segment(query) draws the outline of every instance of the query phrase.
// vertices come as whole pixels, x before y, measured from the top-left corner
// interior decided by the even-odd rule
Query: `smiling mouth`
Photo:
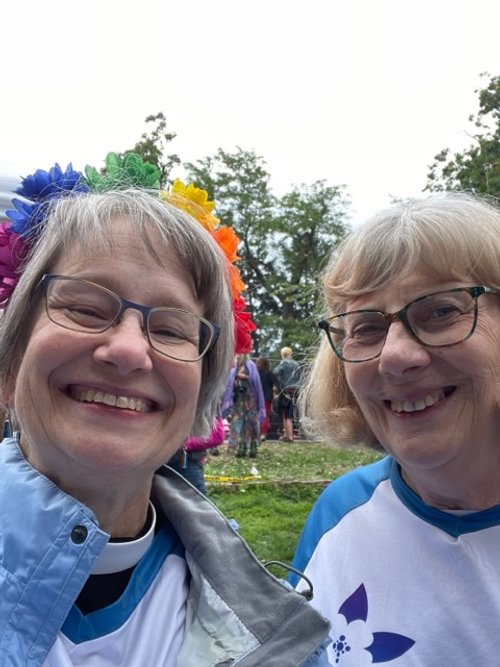
[[[449,396],[455,391],[455,387],[446,387],[444,389],[434,392],[416,400],[388,400],[384,401],[385,406],[397,414],[408,413],[421,412],[433,407]]]
[[[76,400],[81,402],[99,404],[103,404],[110,407],[144,413],[150,412],[154,410],[154,405],[152,401],[141,397],[125,396],[112,394],[95,389],[88,389],[80,390],[72,387],[69,391],[71,397]]]

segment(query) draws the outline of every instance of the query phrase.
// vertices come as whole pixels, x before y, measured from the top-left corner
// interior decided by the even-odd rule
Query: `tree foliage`
[[[326,256],[346,233],[348,202],[343,186],[329,187],[324,180],[310,185],[295,186],[289,193],[278,199],[272,192],[269,183],[270,177],[263,159],[252,152],[238,148],[233,154],[220,149],[215,155],[186,166],[190,177],[198,186],[206,188],[217,202],[217,213],[224,224],[233,225],[241,240],[239,252],[241,258],[240,269],[247,286],[246,296],[259,328],[254,338],[256,355],[262,351],[273,353],[284,343],[305,351],[315,334],[314,325],[318,277]]]
[[[154,115],[149,115],[145,120],[146,123],[152,124],[152,128],[141,135],[141,139],[137,142],[132,150],[127,152],[134,152],[140,155],[143,160],[156,166],[160,171],[161,186],[166,186],[169,180],[170,174],[173,168],[182,162],[177,154],[166,154],[168,144],[176,138],[176,133],[171,132],[167,132],[167,125],[165,116],[162,111]]]
[[[304,350],[308,348],[316,334],[315,324],[318,314],[317,302],[319,291],[318,283],[326,261],[332,250],[346,234],[349,228],[348,221],[349,201],[345,193],[344,186],[330,186],[322,179],[310,185],[294,186],[291,191],[283,196],[279,203],[279,226],[281,237],[281,263],[278,277],[277,292],[281,297],[284,332],[291,340],[301,345]]]
[[[428,181],[425,189],[431,191],[456,190],[468,190],[493,196],[500,197],[500,76],[492,76],[484,72],[481,77],[489,77],[487,85],[476,90],[479,100],[479,109],[476,114],[469,115],[469,122],[473,123],[474,131],[470,135],[474,143],[463,151],[452,154],[448,148],[444,149],[435,156],[433,164],[429,166]]]
[[[233,153],[219,149],[215,154],[184,165],[187,180],[206,190],[217,205],[216,213],[223,224],[233,226],[241,241],[238,251],[240,258],[239,267],[247,288],[244,295],[258,328],[254,336],[254,355],[265,351],[273,356],[282,345],[292,345],[299,355],[305,352],[316,336],[315,323],[319,276],[326,257],[348,230],[349,201],[342,186],[329,186],[322,179],[311,185],[294,186],[290,192],[279,198],[274,195],[270,186],[270,176],[263,158],[238,146]],[[146,161],[156,165],[162,171],[162,185],[166,184],[173,166],[181,163],[177,155],[165,156],[166,148],[176,135],[167,132],[164,113],[146,118],[146,123],[155,123],[149,135],[146,131],[133,149]]]

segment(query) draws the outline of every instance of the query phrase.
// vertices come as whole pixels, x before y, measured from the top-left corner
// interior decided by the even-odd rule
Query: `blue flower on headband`
[[[6,211],[7,216],[12,220],[11,227],[12,231],[25,237],[29,237],[37,232],[40,225],[46,217],[46,209],[50,201],[70,193],[86,192],[90,189],[83,181],[83,173],[74,170],[71,163],[67,167],[64,172],[57,162],[48,172],[40,169],[33,174],[22,179],[22,184],[15,192],[29,200],[28,202],[15,198],[11,201],[16,210]]]
[[[34,201],[40,202],[52,198],[57,197],[65,192],[72,191],[88,191],[88,187],[81,182],[83,178],[83,173],[73,170],[71,162],[67,167],[64,173],[57,162],[48,172],[41,169],[39,169],[33,174],[22,179],[22,184],[16,191],[16,193]]]

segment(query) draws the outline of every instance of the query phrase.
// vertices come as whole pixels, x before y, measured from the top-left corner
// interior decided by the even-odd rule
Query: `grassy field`
[[[284,444],[274,442],[261,445],[257,459],[237,459],[225,444],[219,448],[220,456],[209,455],[205,470],[209,497],[228,518],[235,519],[240,527],[240,533],[262,561],[277,560],[290,563],[304,522],[314,502],[325,486],[333,479],[353,468],[372,462],[380,458],[380,454],[372,450],[362,448],[334,449],[321,443],[303,442]]]

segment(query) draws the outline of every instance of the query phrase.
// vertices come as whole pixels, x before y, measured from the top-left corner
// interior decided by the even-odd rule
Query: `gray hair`
[[[5,394],[13,385],[33,327],[35,316],[41,300],[41,294],[36,288],[43,274],[48,273],[58,260],[76,247],[89,258],[98,250],[104,250],[113,255],[114,243],[112,222],[119,217],[130,223],[154,262],[161,265],[161,248],[157,248],[159,235],[162,244],[176,254],[182,266],[192,278],[197,299],[203,305],[203,316],[219,325],[221,330],[216,346],[202,358],[202,377],[193,434],[204,435],[208,432],[216,415],[234,354],[234,330],[228,261],[209,233],[189,215],[159,199],[158,193],[131,189],[127,190],[112,190],[101,193],[86,193],[60,198],[51,204],[41,233],[24,265],[10,303],[0,321],[0,386]]]
[[[324,273],[322,283],[324,315],[328,317],[343,311],[348,301],[358,296],[378,290],[418,270],[437,280],[469,280],[500,289],[500,209],[491,201],[464,193],[445,193],[403,204],[399,204],[379,212],[348,236],[333,253]],[[374,443],[375,437],[369,428],[346,382],[343,363],[334,354],[327,340],[323,337],[307,377],[300,399],[302,413],[311,417],[315,435],[333,440],[339,444]]]

